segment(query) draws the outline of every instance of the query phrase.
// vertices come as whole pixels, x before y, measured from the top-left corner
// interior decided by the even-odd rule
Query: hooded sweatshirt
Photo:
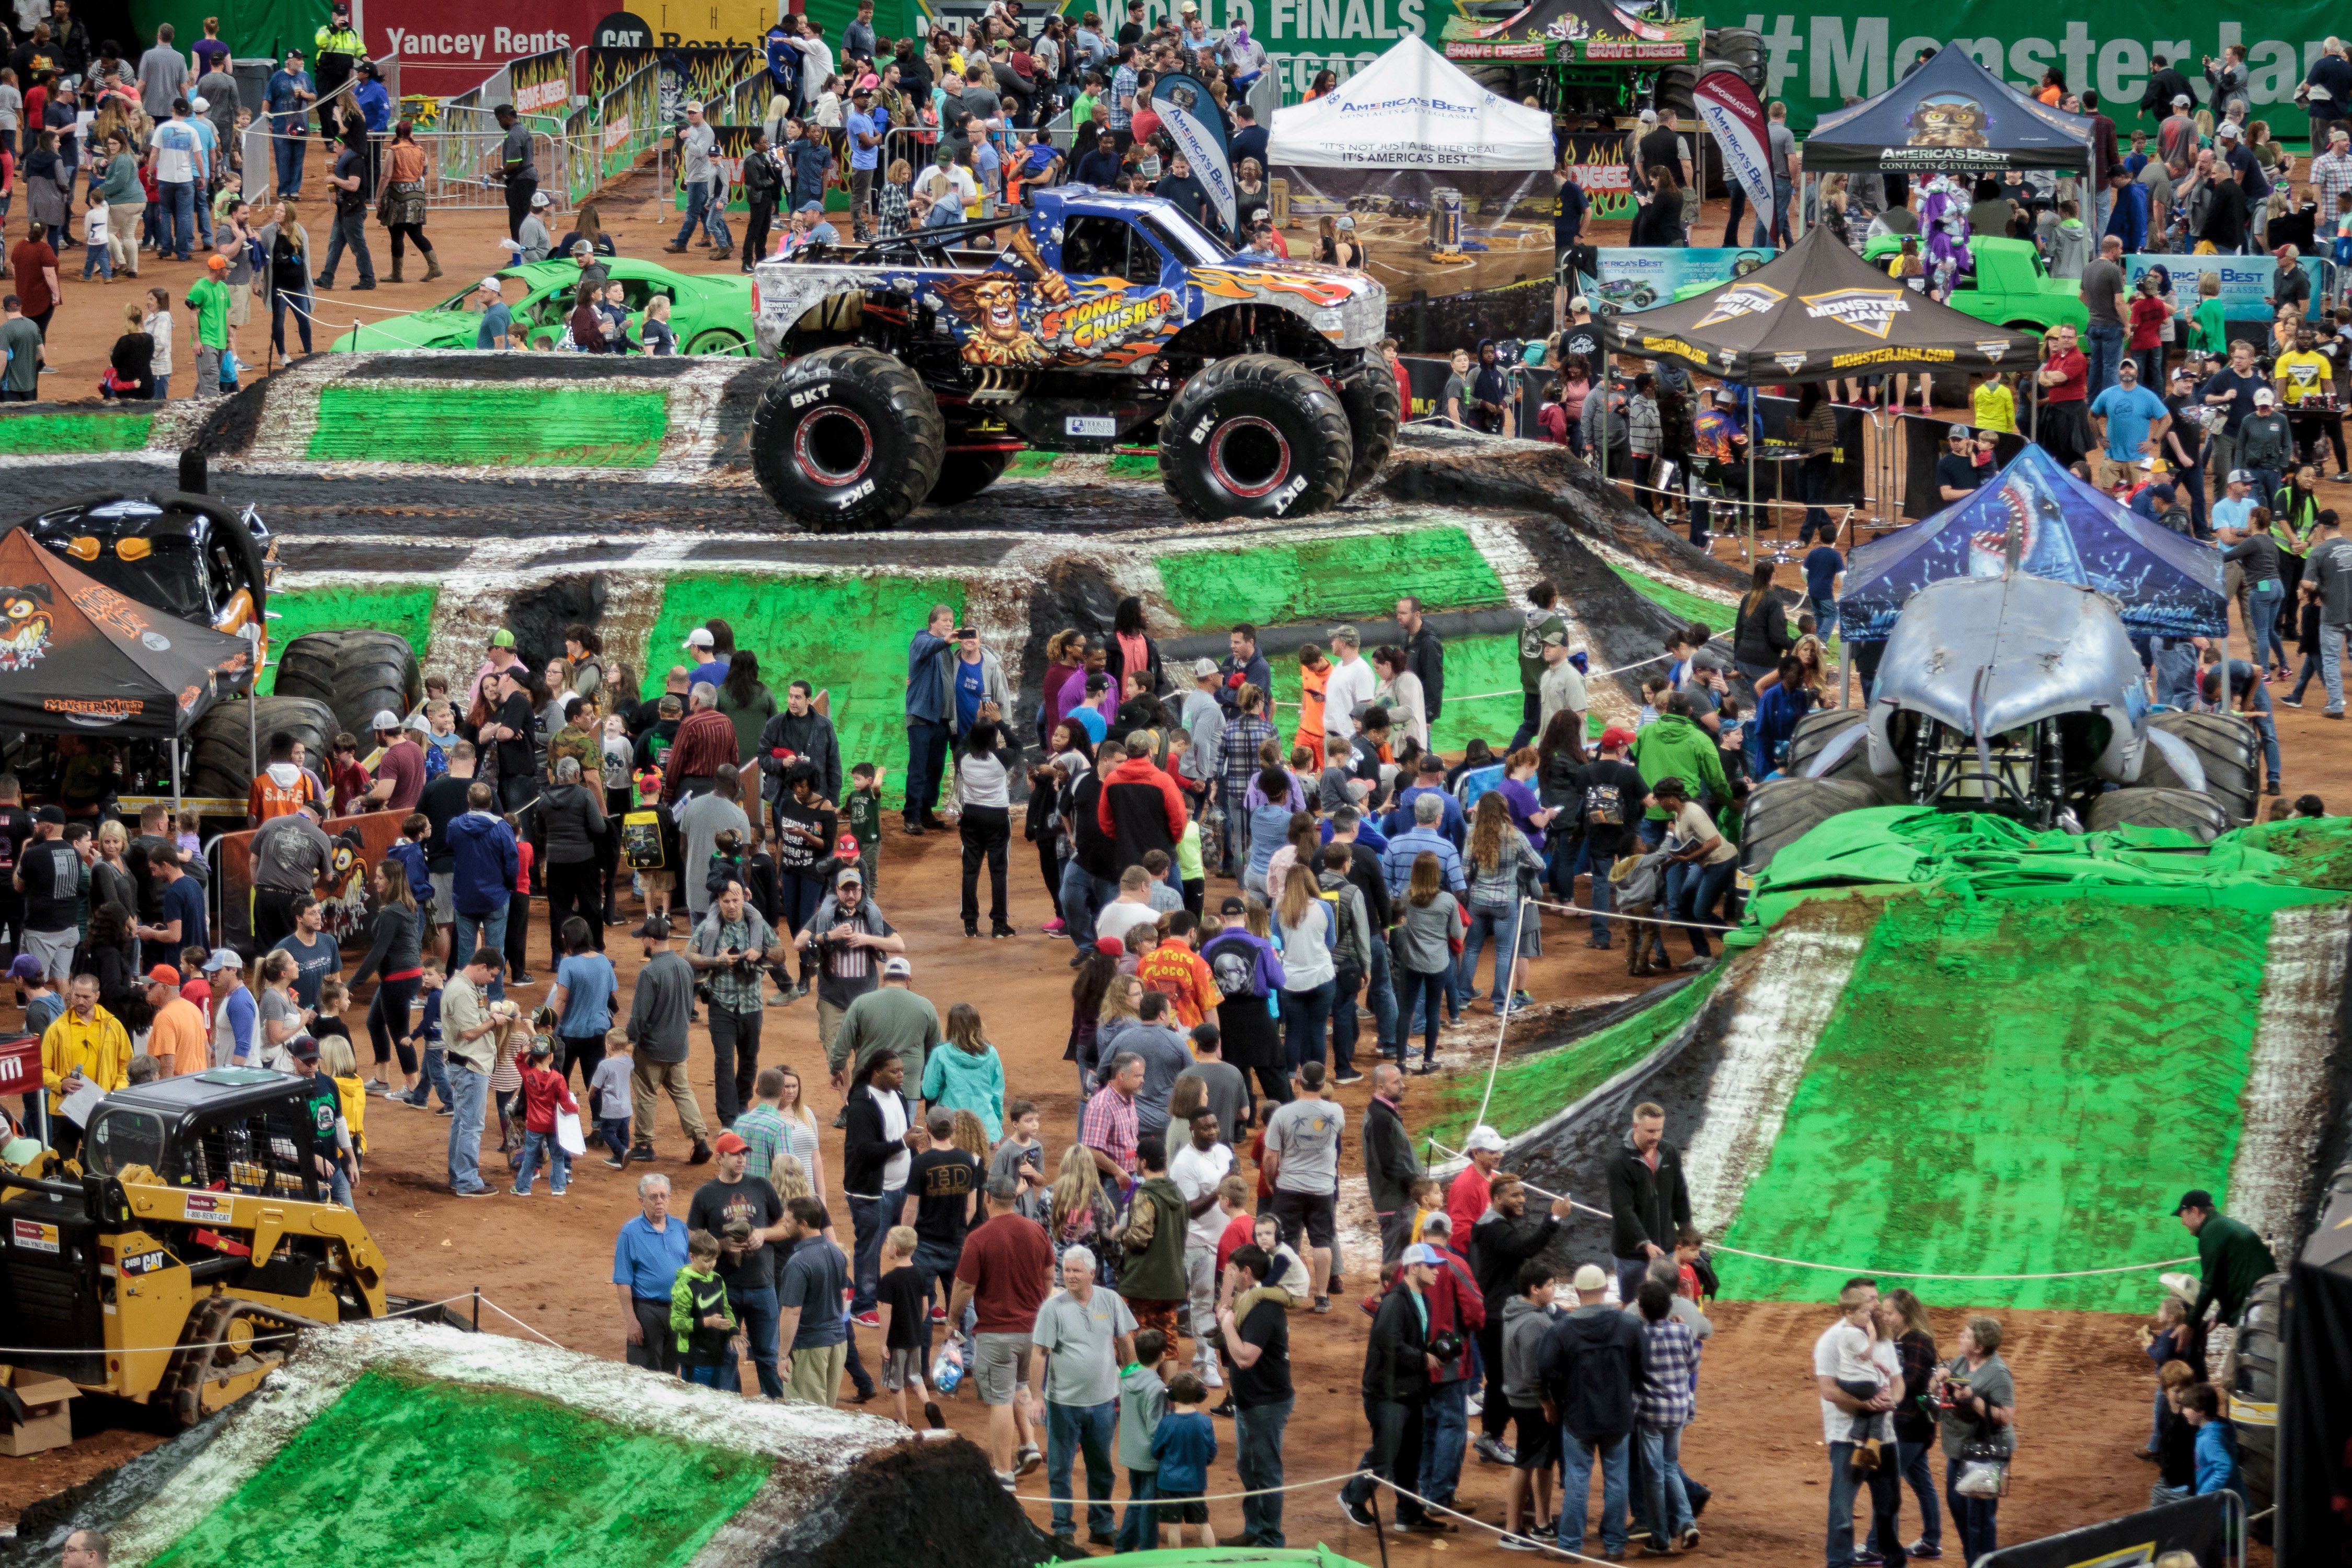
[[[1717,742],[1690,719],[1667,713],[1640,730],[1630,755],[1645,785],[1654,785],[1666,777],[1680,777],[1696,799],[1727,800],[1729,794]],[[1643,813],[1648,819],[1664,822],[1669,815],[1663,807],[1653,804]]]
[[[1156,847],[1173,858],[1177,839],[1182,836],[1188,818],[1181,793],[1172,780],[1148,757],[1127,757],[1103,774],[1097,807],[1097,825],[1113,842],[1119,867],[1140,864],[1146,853]]]
[[[1580,1443],[1609,1443],[1630,1434],[1634,1425],[1634,1394],[1645,1384],[1643,1336],[1634,1317],[1603,1301],[1579,1309],[1554,1323],[1538,1352],[1536,1367],[1538,1381],[1549,1391],[1564,1429]]]
[[[453,902],[457,913],[480,919],[505,909],[520,872],[520,858],[514,836],[502,818],[486,811],[470,811],[451,821],[449,834],[453,853]]]
[[[1504,1301],[1502,1318],[1503,1370],[1501,1375],[1504,1393],[1509,1405],[1519,1409],[1539,1408],[1543,1390],[1536,1371],[1538,1352],[1554,1321],[1549,1311],[1518,1294]]]

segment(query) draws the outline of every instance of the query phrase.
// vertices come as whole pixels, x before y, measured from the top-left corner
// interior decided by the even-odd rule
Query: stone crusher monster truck
[[[1825,710],[1801,720],[1779,777],[1758,787],[1746,817],[1742,869],[1759,872],[1777,852],[1830,816],[1863,806],[1915,804],[2008,816],[2034,827],[2099,831],[2129,826],[2179,827],[2205,839],[2253,820],[2262,779],[2253,725],[2231,714],[2150,711],[2143,667],[2114,601],[2095,591],[2011,570],[1999,577],[1958,577],[1928,584],[1906,604],[1885,645],[1869,708]]]
[[[1391,450],[1401,411],[1394,379],[1374,349],[1385,331],[1386,289],[1366,275],[1310,262],[1263,261],[1234,253],[1167,200],[1078,189],[1040,191],[1025,213],[912,232],[852,249],[760,264],[754,320],[760,353],[785,363],[753,414],[752,453],[758,480],[784,513],[819,531],[889,528],[920,503],[961,503],[995,481],[1015,452],[1106,453],[1156,441],[1164,484],[1181,510],[1195,519],[1297,517],[1329,509],[1376,474]]]

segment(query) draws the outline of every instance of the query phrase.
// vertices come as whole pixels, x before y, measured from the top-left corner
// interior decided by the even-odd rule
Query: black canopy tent
[[[0,730],[166,740],[172,756],[174,805],[181,799],[181,739],[218,700],[249,687],[256,675],[253,646],[243,639],[175,619],[98,583],[17,528],[0,539]]]
[[[1822,118],[1803,143],[1802,159],[1805,174],[1866,172],[2046,170],[2084,174],[2091,170],[2093,127],[2088,117],[2065,112],[2019,92],[1963,48],[1948,45],[1915,71],[1875,97]]]

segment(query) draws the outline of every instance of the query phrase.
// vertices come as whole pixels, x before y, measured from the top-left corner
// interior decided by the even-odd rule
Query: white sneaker
[[[1217,1368],[1213,1365],[1202,1369],[1202,1373],[1204,1387],[1211,1389],[1219,1389],[1225,1386],[1225,1381]]]

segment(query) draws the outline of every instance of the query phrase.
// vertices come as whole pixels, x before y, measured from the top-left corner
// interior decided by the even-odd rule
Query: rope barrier
[[[68,1348],[0,1346],[0,1357],[30,1356],[73,1356],[100,1354],[171,1353],[189,1347],[176,1343],[169,1345],[118,1347],[104,1346]],[[355,1320],[359,1321],[379,1321],[391,1318],[409,1316],[477,1299],[473,1291],[454,1297],[388,1311],[381,1319]],[[257,1344],[270,1341],[296,1338],[309,1330],[279,1330],[253,1334],[250,1342]],[[483,1303],[535,1333],[539,1331],[482,1297]]]
[[[2174,1267],[2197,1260],[2193,1255],[2130,1265],[2080,1270],[2037,1273],[2001,1273],[1981,1274],[1922,1271],[1815,1262],[1756,1252],[1715,1242],[1709,1244],[1710,1249],[1753,1259],[1827,1272],[1948,1281],[1979,1282],[2035,1281],[2101,1277]],[[1521,1175],[1526,1190],[1546,1198],[1568,1202],[1573,1209],[1601,1219],[1613,1219],[1612,1214],[1545,1188]],[[1452,1148],[1429,1136],[1428,1145],[1444,1153],[1467,1159],[1466,1152]]]
[[[1360,1468],[1311,1480],[1240,1491],[1165,1500],[1170,1502],[1204,1502],[1232,1500],[1316,1488],[1346,1481],[1376,1473]],[[1011,1494],[1017,1501],[1027,1503],[1060,1503],[1071,1506],[1089,1505],[1089,1500],[1079,1498],[1060,1499],[1015,1492]]]
[[[1594,1564],[1596,1568],[1618,1568],[1614,1563],[1583,1554],[1558,1545],[1556,1535],[1550,1540],[1523,1532],[1516,1532],[1427,1499],[1373,1471],[1371,1477],[1376,1485],[1386,1488],[1399,1496],[1411,1498],[1427,1510],[1446,1515],[1507,1538],[1517,1534],[1519,1539],[1537,1542],[1546,1552],[1557,1558]],[[1563,1497],[1560,1500],[1564,1511],[1568,1500]]]

